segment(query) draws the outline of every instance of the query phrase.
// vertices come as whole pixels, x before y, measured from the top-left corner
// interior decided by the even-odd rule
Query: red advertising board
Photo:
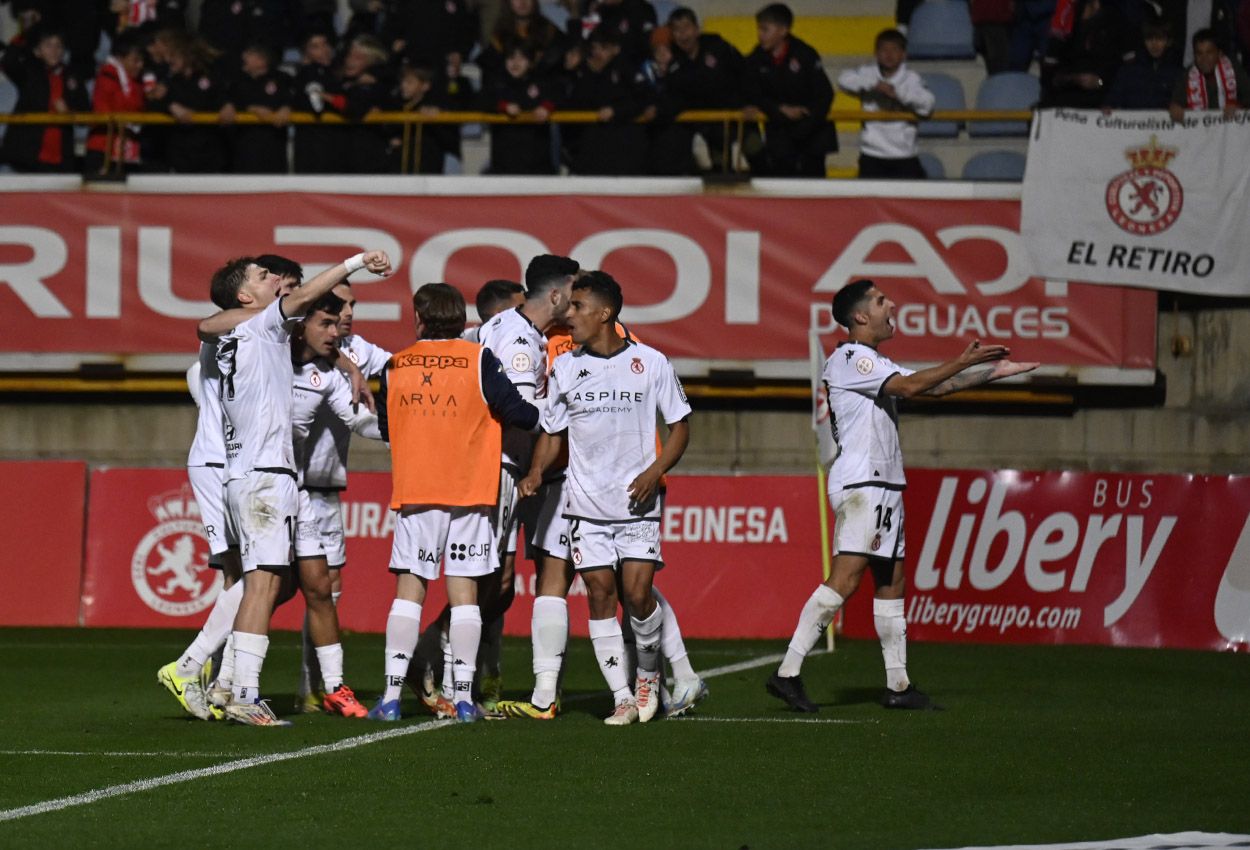
[[[1154,378],[1155,297],[1147,291],[1030,279],[1019,233],[1019,200],[898,197],[560,196],[418,197],[277,192],[197,195],[51,192],[7,195],[0,217],[0,311],[16,318],[0,342],[1,352],[147,354],[194,353],[194,320],[214,311],[206,296],[209,276],[228,256],[273,252],[291,256],[314,270],[365,247],[384,247],[394,258],[397,274],[382,282],[358,273],[357,328],[364,336],[395,351],[411,341],[410,292],[429,280],[450,280],[471,299],[480,283],[492,278],[520,279],[526,261],[540,252],[564,253],[616,275],[626,292],[625,318],[690,375],[719,364],[751,361],[768,376],[805,377],[809,326],[823,333],[827,350],[836,342],[828,305],[833,292],[852,279],[872,276],[902,306],[892,358],[910,363],[946,360],[972,337],[1009,343],[1017,359],[1038,361],[1087,381],[1133,369]]]
[[[0,624],[16,626],[78,626],[83,556],[82,546],[86,501],[86,464],[81,462],[0,462],[0,504],[4,505],[4,521],[0,527]]]
[[[913,470],[907,494],[909,635],[920,641],[1095,644],[1220,649],[1247,646],[1250,631],[1250,477]],[[802,476],[672,476],[663,522],[664,554],[669,564],[656,582],[672,603],[687,637],[789,637],[800,609],[820,578],[819,526],[814,478]],[[216,577],[204,567],[208,548],[194,520],[198,515],[181,470],[107,470],[92,475],[84,609],[87,625],[198,627],[216,591]],[[344,498],[348,559],[339,618],[346,629],[382,632],[393,593],[393,579],[387,571],[393,515],[386,508],[390,479],[383,473],[356,473]],[[506,623],[508,634],[528,634],[534,586],[532,565],[522,559],[518,569],[517,596]],[[872,639],[871,579],[847,607],[845,634]],[[580,583],[570,598],[573,633],[586,635],[586,604]],[[298,628],[303,606],[296,601],[278,612],[276,628]],[[444,603],[437,583],[426,606],[427,623]]]

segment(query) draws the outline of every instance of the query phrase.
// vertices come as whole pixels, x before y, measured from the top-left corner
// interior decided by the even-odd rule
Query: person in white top
[[[308,428],[306,455],[299,471],[304,475],[301,491],[306,493],[321,536],[329,571],[332,601],[337,606],[342,594],[342,569],[347,561],[340,494],[347,486],[347,467],[352,429],[329,405],[319,405]],[[342,355],[336,362],[351,361],[366,379],[380,376],[390,358],[390,352],[368,341],[353,331],[355,297],[349,281],[343,281],[331,291],[342,303],[338,316],[338,333],[337,346]],[[315,713],[324,709],[325,695],[316,685],[323,677],[306,615],[303,630],[303,647],[300,683],[297,698],[297,711]]]
[[[878,34],[875,45],[875,62],[841,72],[837,80],[838,89],[860,98],[865,111],[911,112],[926,118],[933,110],[935,98],[925,85],[920,75],[906,66],[906,37],[896,29],[887,29]],[[873,179],[925,179],[925,173],[917,155],[917,126],[909,121],[865,121],[860,140],[859,177]]]
[[[828,480],[829,499],[836,516],[831,573],[803,606],[796,629],[779,669],[768,678],[766,689],[797,711],[816,712],[819,707],[808,697],[800,676],[802,662],[844,603],[857,590],[865,570],[871,568],[875,582],[874,619],[882,648],[887,684],[881,703],[888,708],[922,709],[933,705],[929,697],[911,684],[906,671],[906,624],[904,618],[904,524],[902,492],[906,485],[897,428],[897,400],[922,394],[938,396],[1030,371],[1040,364],[1010,362],[1007,347],[973,342],[951,361],[915,372],[895,364],[877,350],[896,333],[896,305],[870,280],[856,280],[838,291],[831,306],[835,320],[848,330],[849,339],[833,350],[822,373],[829,399],[831,425],[837,452]],[[994,365],[973,372],[968,369],[986,362]]]
[[[225,709],[227,718],[251,725],[285,725],[259,697],[259,677],[268,646],[268,625],[284,576],[289,572],[297,511],[297,499],[292,433],[292,373],[290,357],[290,328],[310,306],[353,272],[364,267],[375,274],[388,274],[391,263],[384,252],[374,251],[349,258],[287,294],[267,279],[267,272],[248,257],[230,261],[214,274],[210,290],[214,302],[225,310],[199,323],[201,341],[216,341],[225,424],[228,517],[240,541],[245,587],[234,627],[235,674],[232,699]]]
[[[518,282],[504,279],[493,279],[486,282],[478,291],[475,297],[475,307],[478,315],[479,325],[467,327],[462,334],[462,338],[474,342],[479,342],[479,331],[490,319],[501,312],[522,305],[525,300],[525,290]]]
[[[661,477],[678,462],[688,443],[690,406],[670,362],[659,351],[617,335],[616,324],[622,302],[620,287],[609,274],[593,270],[574,281],[568,322],[573,342],[582,348],[556,360],[548,384],[548,401],[529,473],[518,485],[522,496],[534,495],[541,486],[543,473],[556,459],[567,441],[569,459],[563,515],[568,518],[572,560],[587,588],[590,611],[590,633],[598,661],[617,705],[605,722],[612,726],[649,721],[659,709],[659,660],[663,615],[652,591],[653,574],[661,563],[658,490]],[[637,640],[637,672],[633,694],[624,669],[625,643],[616,612],[618,602],[615,570],[619,565],[625,597],[624,602]],[[656,456],[657,413],[669,424],[669,438]]]

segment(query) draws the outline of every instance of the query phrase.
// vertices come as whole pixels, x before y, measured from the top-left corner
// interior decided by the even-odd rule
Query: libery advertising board
[[[356,328],[371,341],[397,351],[412,341],[411,292],[428,281],[448,281],[460,288],[471,305],[478,286],[492,278],[522,279],[523,268],[534,255],[553,251],[614,274],[626,292],[623,319],[674,360],[681,375],[701,375],[714,368],[753,368],[760,377],[805,378],[809,328],[817,331],[830,351],[839,333],[830,314],[831,295],[852,279],[873,277],[901,307],[891,357],[910,364],[948,360],[973,338],[1009,344],[1017,359],[1041,361],[1049,372],[1099,384],[1153,382],[1156,298],[1148,292],[1031,277],[1019,229],[1020,201],[1012,196],[886,197],[547,195],[537,194],[468,197],[272,192],[173,194],[134,192],[7,192],[0,213],[0,311],[13,318],[0,341],[0,355],[35,353],[22,368],[42,362],[64,368],[65,355],[132,358],[136,355],[195,356],[195,321],[215,311],[206,292],[211,274],[230,256],[271,252],[295,258],[310,274],[367,247],[387,250],[397,271],[384,281],[357,272]]]
[[[906,611],[912,640],[1003,643],[1066,643],[1223,649],[1247,647],[1250,630],[1250,477],[912,470],[905,498],[909,581]],[[684,635],[709,638],[754,637],[789,639],[801,606],[821,579],[819,518],[814,476],[672,476],[662,524],[663,553],[668,565],[655,580],[678,613]],[[198,628],[221,584],[207,566],[207,544],[181,470],[105,470],[92,474],[84,603],[86,625]],[[395,584],[387,569],[394,515],[388,510],[389,475],[357,472],[342,500],[348,551],[339,618],[346,629],[383,631]],[[518,561],[515,602],[507,617],[507,634],[528,634],[535,583],[533,566],[523,557]],[[869,577],[847,608],[844,634],[874,640]],[[573,633],[586,635],[585,590],[577,581],[569,599]],[[295,601],[278,612],[275,627],[298,628],[303,606]],[[425,609],[427,623],[444,604],[440,583],[435,583]]]

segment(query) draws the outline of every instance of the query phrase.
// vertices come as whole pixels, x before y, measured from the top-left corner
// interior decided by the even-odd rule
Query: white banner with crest
[[[1030,138],[1022,202],[1021,233],[1039,277],[1227,296],[1250,296],[1250,111],[1241,110],[1228,117],[1217,111],[1187,113],[1183,123],[1173,123],[1165,112],[1050,109],[1037,112]]]

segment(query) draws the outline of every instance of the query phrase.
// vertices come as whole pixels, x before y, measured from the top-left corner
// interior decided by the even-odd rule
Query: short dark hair
[[[464,298],[456,288],[446,283],[439,282],[423,284],[413,295],[414,310],[424,326],[421,339],[450,339],[457,338],[463,333],[466,321],[466,310]]]
[[[1171,39],[1171,26],[1167,20],[1156,15],[1151,15],[1146,19],[1142,25],[1142,34],[1143,40],[1151,38],[1158,38]]]
[[[325,38],[331,46],[335,46],[337,36],[333,31],[322,27],[315,27],[306,31],[299,42],[301,49],[306,49],[307,45],[313,38],[320,37]]]
[[[1208,27],[1200,29],[1193,33],[1191,40],[1193,48],[1196,48],[1199,43],[1210,43],[1220,47],[1219,40],[1214,29]]]
[[[587,36],[587,44],[590,45],[596,44],[622,46],[622,39],[615,31],[611,30],[604,26],[598,26]]]
[[[537,54],[535,48],[530,42],[517,38],[506,41],[503,46],[502,54],[505,59],[509,58],[514,54],[519,53],[532,63],[536,61]]]
[[[616,322],[623,305],[623,298],[620,286],[610,275],[605,272],[596,270],[586,272],[574,281],[572,289],[576,291],[580,290],[587,291],[604,302],[611,310],[610,321]]]
[[[884,43],[894,43],[901,49],[905,51],[907,48],[907,37],[900,31],[894,28],[890,28],[882,31],[877,35],[874,44],[875,49]]]
[[[224,310],[231,309],[241,306],[238,300],[238,292],[246,280],[246,271],[249,266],[256,264],[256,258],[247,256],[230,259],[212,275],[210,286],[210,298],[215,305]]]
[[[756,23],[772,23],[784,26],[788,29],[793,28],[794,15],[792,10],[785,3],[772,3],[765,6],[756,13],[755,17]]]
[[[478,291],[475,298],[475,305],[480,319],[483,323],[495,315],[518,293],[525,293],[523,288],[518,282],[502,279],[494,279],[486,282]]]
[[[315,312],[324,312],[335,316],[339,316],[346,302],[341,298],[335,295],[331,292],[327,292],[308,308],[307,316]]]
[[[276,62],[276,57],[272,48],[268,45],[262,42],[251,42],[244,47],[241,53],[253,53],[262,56],[270,67],[274,66]]]
[[[851,282],[838,291],[832,299],[832,311],[833,317],[838,324],[848,329],[852,328],[853,315],[868,293],[875,285],[873,281],[864,279]]]
[[[578,262],[567,257],[549,254],[535,256],[529,263],[525,271],[525,284],[528,297],[563,284],[565,277],[576,275],[580,268]]]
[[[670,13],[667,20],[667,24],[671,26],[675,21],[684,20],[688,21],[697,27],[699,23],[697,16],[693,9],[685,6],[679,6]]]
[[[253,262],[270,272],[280,277],[294,279],[298,282],[302,282],[303,276],[303,270],[300,264],[290,259],[274,254],[263,254],[254,258]]]

